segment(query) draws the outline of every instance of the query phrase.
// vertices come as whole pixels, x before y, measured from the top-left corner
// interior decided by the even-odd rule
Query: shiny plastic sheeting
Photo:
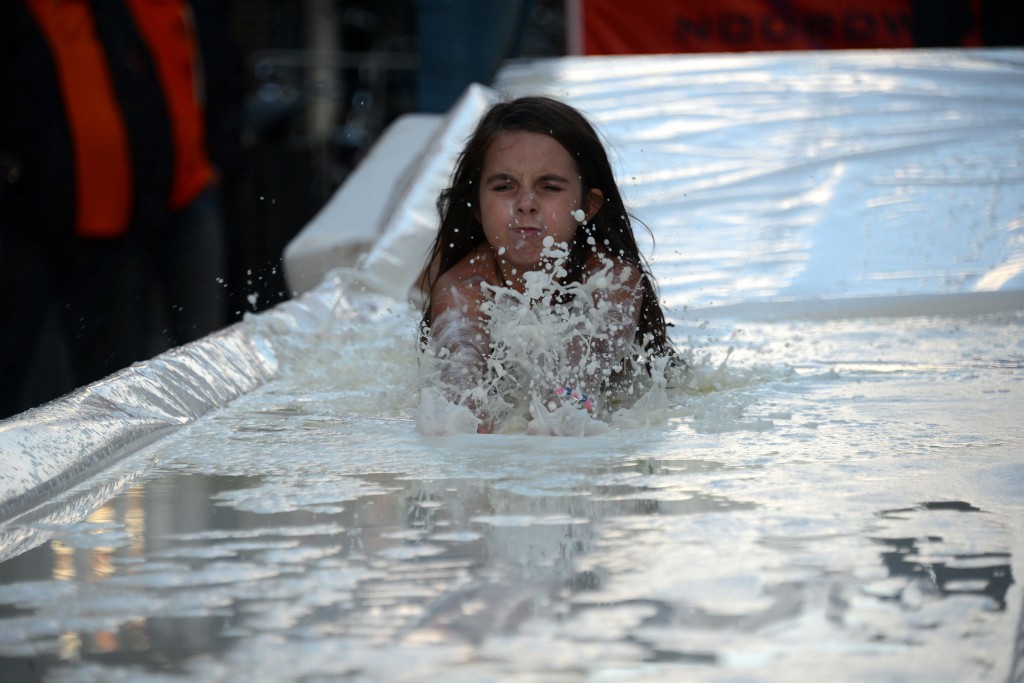
[[[304,329],[317,329],[328,318],[338,295],[336,280],[302,297],[206,337],[130,367],[57,400],[0,423],[0,520],[9,518],[42,501],[168,432],[232,401],[274,377],[279,368],[274,338]]]
[[[655,237],[654,270],[669,308],[715,314],[714,306],[744,306],[742,314],[762,313],[780,302],[788,315],[812,310],[793,303],[827,301],[838,314],[856,301],[856,316],[887,312],[955,313],[964,300],[939,296],[972,294],[966,309],[1024,307],[1024,50],[981,49],[575,58],[518,63],[504,69],[495,87],[509,94],[548,94],[582,109],[607,137],[627,203],[650,227]]]
[[[493,92],[475,85],[452,111],[444,129],[383,228],[383,234],[359,268],[367,285],[398,298],[413,288],[436,224],[435,197],[448,181],[451,163],[483,108],[497,97],[545,93],[582,109],[606,136],[619,182],[631,210],[651,228],[656,244],[648,251],[669,310],[700,310],[702,315],[758,317],[956,314],[1024,308],[1024,49],[963,49],[563,58],[512,63],[500,73]]]

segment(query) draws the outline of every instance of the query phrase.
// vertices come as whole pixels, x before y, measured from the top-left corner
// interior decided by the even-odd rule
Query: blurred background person
[[[470,83],[490,84],[504,59],[519,55],[534,5],[534,0],[512,0],[467,2],[463,0],[416,0],[417,37],[420,60],[417,81],[416,107],[421,112],[447,112]]]
[[[0,418],[98,379],[175,344],[187,342],[214,331],[226,322],[222,298],[225,250],[216,172],[207,152],[204,72],[194,14],[184,0],[18,0],[1,3],[0,19],[0,237]]]

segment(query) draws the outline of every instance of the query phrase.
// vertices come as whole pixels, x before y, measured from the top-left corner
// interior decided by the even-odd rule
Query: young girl
[[[480,122],[458,160],[451,185],[437,199],[442,225],[429,253],[422,341],[437,370],[436,379],[447,402],[461,409],[480,433],[522,418],[530,433],[580,435],[597,430],[596,417],[607,417],[615,398],[630,391],[638,372],[655,358],[673,356],[653,279],[639,250],[604,147],[590,123],[573,107],[546,97],[526,97],[493,106]]]

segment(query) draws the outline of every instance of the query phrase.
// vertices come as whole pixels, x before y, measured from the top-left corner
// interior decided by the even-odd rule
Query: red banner
[[[963,1],[962,16],[921,16],[921,7],[936,6],[937,13],[945,3],[923,3],[906,0],[647,0],[641,2],[623,2],[619,0],[577,0],[575,4],[580,44],[572,51],[584,54],[609,54],[727,52],[788,50],[894,48],[912,47],[920,43],[920,28],[953,22],[951,31],[960,38],[953,44],[980,45],[978,29],[979,0]]]

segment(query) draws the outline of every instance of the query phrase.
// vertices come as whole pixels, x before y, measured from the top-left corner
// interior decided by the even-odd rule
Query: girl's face
[[[486,239],[502,262],[521,272],[536,269],[539,265],[544,238],[550,235],[556,244],[563,243],[570,244],[580,223],[576,218],[585,215],[588,220],[600,207],[603,196],[599,190],[592,190],[584,202],[581,180],[574,159],[555,139],[546,135],[523,131],[504,131],[488,147],[482,171],[477,217],[481,222]],[[584,213],[573,215],[577,209],[582,209]]]

